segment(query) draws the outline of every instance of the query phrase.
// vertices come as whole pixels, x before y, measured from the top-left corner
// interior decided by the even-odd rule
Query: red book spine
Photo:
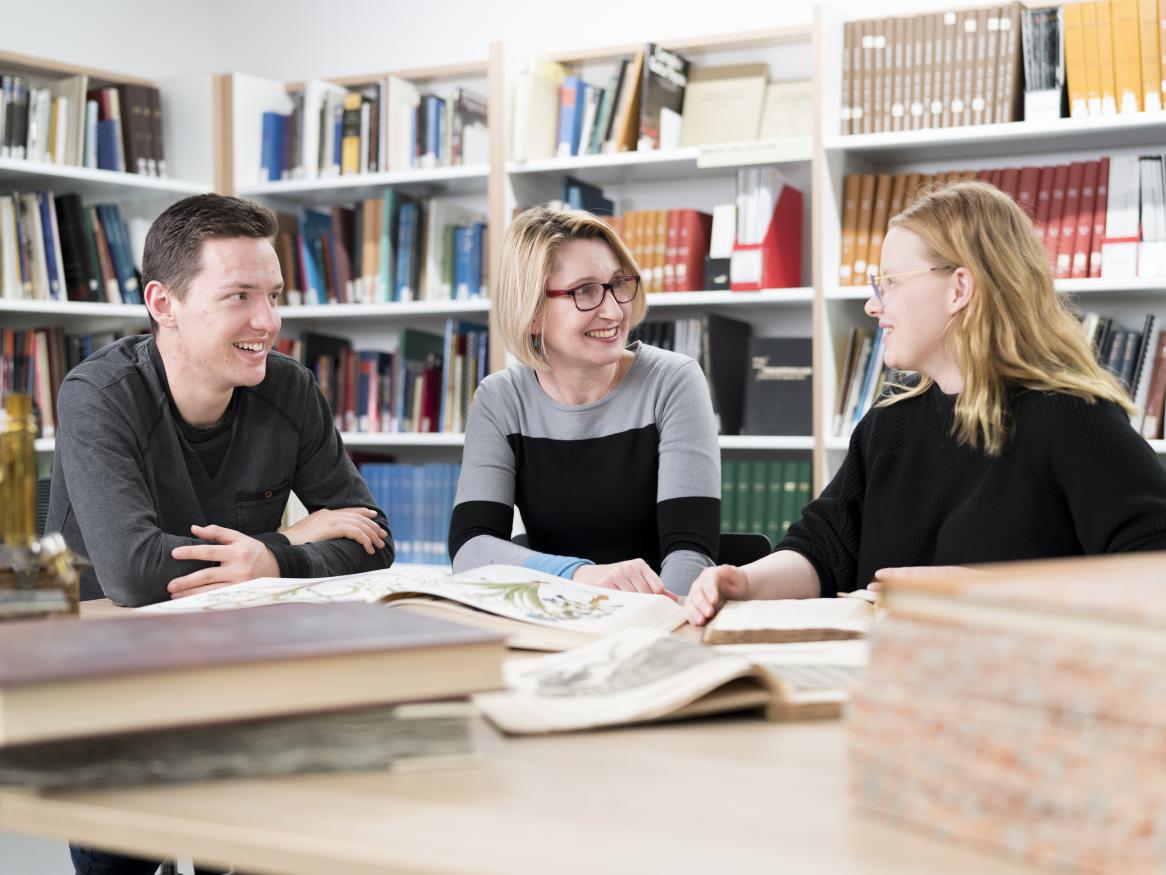
[[[1079,222],[1080,194],[1084,170],[1084,162],[1073,162],[1070,167],[1067,179],[1060,237],[1058,245],[1055,276],[1060,279],[1071,277],[1072,262]]]
[[[1109,157],[1104,157],[1100,159],[1095,196],[1095,204],[1088,271],[1088,276],[1094,278],[1101,276],[1101,248],[1105,232],[1108,198]]]
[[[1019,174],[1018,189],[1016,197],[1016,201],[1021,208],[1032,220],[1036,216],[1036,196],[1040,173],[1040,168],[1035,166],[1029,166],[1021,169]]]
[[[1052,190],[1055,167],[1050,165],[1040,168],[1040,172],[1036,195],[1036,205],[1035,228],[1038,238],[1043,244],[1047,235],[1048,218],[1051,205]]]
[[[1045,246],[1050,264],[1055,267],[1057,255],[1059,251],[1060,236],[1064,209],[1065,193],[1068,179],[1069,165],[1059,165],[1055,168],[1045,240]]]
[[[1016,201],[1019,187],[1019,168],[1011,167],[1006,168],[1002,171],[1001,180],[999,184],[1000,189],[1012,199]]]
[[[1099,161],[1090,161],[1085,164],[1080,196],[1080,204],[1078,212],[1078,221],[1074,243],[1070,276],[1074,278],[1084,278],[1088,276],[1088,269],[1091,247],[1099,165]]]

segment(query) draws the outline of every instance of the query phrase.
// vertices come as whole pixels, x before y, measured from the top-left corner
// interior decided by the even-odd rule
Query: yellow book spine
[[[1083,71],[1085,80],[1087,111],[1088,116],[1096,116],[1101,114],[1101,91],[1098,43],[1096,37],[1096,28],[1097,4],[1092,2],[1078,4],[1081,18]]]
[[[1115,67],[1114,62],[1114,46],[1112,35],[1111,3],[1107,0],[1099,0],[1096,5],[1096,33],[1099,63],[1101,98],[1101,115],[1111,115],[1117,112]]]
[[[1142,69],[1140,52],[1138,0],[1110,0],[1111,24],[1117,111],[1124,114],[1140,112],[1142,107]]]
[[[1082,4],[1070,3],[1063,6],[1064,45],[1066,73],[1069,96],[1070,116],[1074,118],[1088,116],[1088,90],[1085,78],[1084,53],[1084,36],[1082,26]]]
[[[1138,0],[1139,14],[1139,27],[1142,79],[1143,111],[1155,111],[1161,109],[1160,42],[1158,5],[1160,0]]]

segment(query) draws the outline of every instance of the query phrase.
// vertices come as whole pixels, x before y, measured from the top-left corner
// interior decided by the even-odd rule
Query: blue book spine
[[[424,98],[425,103],[426,145],[423,165],[432,166],[438,163],[441,153],[441,122],[443,101],[436,96],[428,95]]]
[[[413,301],[415,291],[411,285],[412,267],[417,217],[417,207],[415,203],[406,202],[401,205],[397,255],[395,301]]]
[[[332,128],[333,136],[333,153],[332,172],[338,175],[340,172],[340,165],[342,149],[343,126],[342,122],[343,116],[343,108],[341,104],[337,106]]]
[[[470,270],[471,282],[471,297],[481,297],[487,294],[483,273],[483,255],[485,228],[485,223],[475,223],[470,231],[471,243]]]
[[[577,156],[579,144],[585,89],[583,81],[578,76],[567,76],[560,88],[559,127],[557,153],[559,157]]]
[[[97,122],[97,167],[104,170],[121,171],[120,163],[118,159],[118,141],[120,137],[120,125],[116,119],[109,119]]]
[[[382,196],[382,217],[380,247],[379,283],[377,300],[385,302],[393,300],[395,293],[394,273],[396,240],[394,234],[396,226],[396,201],[394,193],[391,189],[386,189]]]
[[[53,224],[51,214],[54,208],[50,202],[51,194],[43,192],[36,192],[37,199],[50,293],[50,297],[54,300],[59,300],[61,296],[60,267],[56,260],[56,248],[54,244]]]
[[[471,274],[470,270],[471,262],[471,254],[469,244],[469,229],[464,227],[456,227],[454,234],[454,249],[455,253],[454,266],[454,297],[459,300],[469,298],[471,294]]]
[[[262,119],[261,159],[260,179],[270,181],[277,181],[281,179],[282,173],[284,122],[285,116],[274,112],[263,112]]]
[[[128,238],[128,234],[122,221],[119,208],[115,205],[98,205],[97,210],[109,244],[110,254],[123,302],[129,304],[141,304],[143,301],[134,271]]]

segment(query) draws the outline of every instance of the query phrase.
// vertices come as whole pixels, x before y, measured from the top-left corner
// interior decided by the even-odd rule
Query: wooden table
[[[848,797],[844,728],[842,722],[770,724],[751,718],[723,719],[552,737],[503,738],[483,723],[477,727],[482,762],[475,767],[411,773],[351,773],[96,792],[0,793],[0,830],[27,833],[157,857],[191,856],[208,863],[231,863],[246,872],[292,875],[363,875],[367,873],[445,873],[463,875],[595,875],[599,873],[722,873],[773,872],[918,875],[1028,872],[996,854],[965,848],[855,811]]]
[[[232,863],[244,872],[289,875],[362,875],[366,873],[446,873],[450,875],[592,875],[599,873],[720,873],[724,872],[873,873],[917,875],[1029,871],[994,853],[963,846],[856,811],[848,795],[844,722],[771,723],[740,716],[616,730],[542,737],[506,738],[482,721],[474,728],[482,759],[477,766],[410,773],[373,772],[320,775],[96,792],[0,792],[0,830],[27,833],[144,855],[192,857],[210,863]],[[87,602],[86,617],[116,614],[122,609]]]

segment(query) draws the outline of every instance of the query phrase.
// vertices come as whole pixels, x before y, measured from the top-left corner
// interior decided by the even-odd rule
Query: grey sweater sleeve
[[[63,382],[58,397],[58,427],[54,462],[63,478],[54,478],[54,493],[58,483],[67,483],[69,502],[87,552],[105,594],[121,606],[139,606],[169,599],[168,582],[206,567],[212,563],[174,560],[170,551],[179,546],[204,543],[192,537],[170,534],[161,529],[144,474],[146,463],[142,436],[136,431],[126,415],[99,387],[74,373]]]
[[[660,577],[666,588],[674,593],[686,594],[701,571],[715,563],[708,549],[719,541],[720,454],[714,414],[707,382],[697,362],[693,360],[675,371],[675,377],[664,386],[658,404],[657,422],[660,430],[658,502],[657,508],[662,560]]]

